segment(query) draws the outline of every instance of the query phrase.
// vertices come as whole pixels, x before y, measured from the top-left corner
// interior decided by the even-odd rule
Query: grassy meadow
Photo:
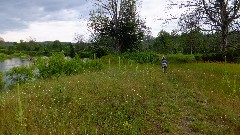
[[[240,134],[240,65],[235,64],[213,63],[205,63],[169,64],[167,73],[163,75],[160,65],[148,64],[135,64],[132,62],[121,63],[105,62],[103,69],[98,71],[87,71],[77,75],[65,76],[60,76],[59,78],[38,80],[19,86],[14,90],[9,91],[0,95],[0,134],[93,134],[178,134]]]

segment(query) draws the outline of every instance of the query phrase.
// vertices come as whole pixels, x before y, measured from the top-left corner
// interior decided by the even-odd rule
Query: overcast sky
[[[36,39],[36,41],[52,41],[56,40],[72,42],[76,33],[81,34],[87,39],[89,34],[87,27],[87,21],[89,17],[89,13],[92,8],[93,3],[89,1],[83,0],[1,0],[0,5],[0,37],[4,38],[6,42],[7,41],[11,41],[18,42],[21,40],[27,40],[31,38],[29,37]],[[151,28],[152,34],[153,36],[157,36],[158,32],[163,29],[170,32],[172,29],[176,28],[177,24],[173,22],[162,26],[163,21],[157,19],[161,18],[165,19],[170,17],[170,14],[180,14],[179,9],[174,9],[169,12],[167,8],[168,0],[142,0],[140,11],[141,17],[145,19],[147,26]]]

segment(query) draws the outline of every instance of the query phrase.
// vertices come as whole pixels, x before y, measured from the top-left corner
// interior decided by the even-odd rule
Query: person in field
[[[163,73],[166,73],[167,69],[167,63],[168,63],[165,57],[163,55],[162,60],[162,67]]]

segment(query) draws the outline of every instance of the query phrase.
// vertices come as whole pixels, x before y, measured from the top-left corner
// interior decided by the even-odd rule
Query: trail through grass
[[[160,66],[152,65],[138,65],[123,65],[109,66],[101,71],[93,72],[89,71],[79,75],[71,76],[63,76],[57,79],[40,80],[32,83],[20,86],[19,91],[19,98],[17,91],[11,91],[1,94],[0,101],[0,134],[240,134],[240,122],[239,118],[240,110],[239,88],[240,88],[238,72],[230,70],[232,65],[228,65],[229,86],[226,86],[226,82],[221,67],[224,65],[198,64],[174,65],[170,66],[166,75],[161,72]],[[21,97],[21,107],[23,111],[21,122],[18,121],[19,106],[18,99]],[[233,68],[240,68],[237,64]],[[236,93],[231,90],[236,88]],[[234,79],[236,80],[234,87]]]

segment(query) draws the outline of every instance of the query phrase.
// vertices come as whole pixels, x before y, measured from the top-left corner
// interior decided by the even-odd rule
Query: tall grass
[[[37,68],[39,77],[40,78],[58,77],[65,74],[68,75],[77,74],[82,72],[85,70],[98,70],[102,68],[102,63],[98,60],[90,60],[90,59],[85,62],[78,57],[79,56],[74,56],[76,57],[72,59],[68,58],[65,58],[63,53],[57,53],[52,56],[48,58],[39,58],[34,62],[34,66]]]
[[[120,62],[120,68],[116,57],[116,62],[111,58],[111,67],[107,66],[103,70],[93,71],[89,70],[79,75],[67,76],[61,76],[57,79],[50,79],[40,80],[20,86],[18,91],[10,91],[1,95],[0,110],[0,134],[239,134],[240,122],[238,118],[240,108],[239,89],[240,88],[239,81],[239,65],[230,64],[226,64],[225,68],[228,72],[230,84],[230,88],[222,81],[224,76],[224,64],[213,63],[183,64],[171,65],[167,74],[162,73],[159,65],[143,64],[129,64]],[[236,93],[231,90],[236,88]],[[17,122],[20,117],[22,122]]]
[[[16,52],[12,54],[11,57],[25,58],[29,58],[30,56],[27,54],[21,52],[19,53]]]
[[[3,80],[3,74],[1,70],[0,72],[0,90],[1,92],[4,88],[5,82]]]
[[[4,60],[9,58],[11,57],[3,53],[0,53],[0,60]]]
[[[16,85],[17,83],[22,84],[27,82],[33,80],[35,75],[34,74],[34,69],[36,69],[32,66],[26,67],[28,66],[22,66],[18,67],[14,67],[10,69],[10,70],[6,72],[6,76],[9,81],[11,81],[10,84],[12,85]]]

